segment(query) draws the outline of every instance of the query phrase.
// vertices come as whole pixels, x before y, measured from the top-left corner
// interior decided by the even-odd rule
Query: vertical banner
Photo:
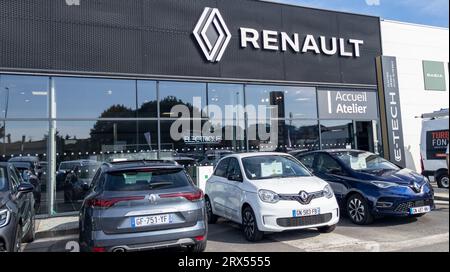
[[[405,157],[405,152],[402,122],[398,77],[397,70],[397,62],[395,57],[381,56],[377,58],[377,65],[378,87],[380,100],[381,114],[381,119],[383,131],[383,136],[384,156],[391,161],[400,166],[404,167],[406,166]]]

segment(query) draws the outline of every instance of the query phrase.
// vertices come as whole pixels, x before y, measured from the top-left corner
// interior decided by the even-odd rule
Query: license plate
[[[410,208],[410,214],[414,215],[415,214],[420,214],[427,213],[431,211],[431,207],[429,206],[422,206],[424,207],[420,207]]]
[[[137,228],[141,227],[158,225],[171,224],[172,222],[172,216],[167,214],[163,215],[149,216],[139,217],[135,217],[131,218],[131,225],[133,228]]]
[[[294,210],[292,211],[293,217],[301,217],[310,216],[319,215],[320,213],[320,208],[311,208],[313,209],[308,209]]]

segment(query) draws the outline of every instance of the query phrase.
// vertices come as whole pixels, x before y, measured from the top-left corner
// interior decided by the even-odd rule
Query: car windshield
[[[0,167],[0,191],[5,191],[7,188],[6,171],[4,167]]]
[[[294,159],[287,156],[275,155],[268,155],[266,156],[258,156],[243,158],[242,161],[245,173],[248,179],[253,180],[258,180],[276,178],[282,178],[299,177],[310,176],[310,173],[300,164]]]
[[[373,172],[394,170],[396,171],[401,169],[394,164],[379,156],[375,154],[367,152],[346,151],[344,152],[337,152],[333,154],[336,157],[349,167],[355,171],[368,172]]]
[[[183,169],[150,169],[152,170],[138,171],[112,172],[107,174],[105,186],[105,191],[145,191],[163,189],[169,189],[189,186],[191,183]]]

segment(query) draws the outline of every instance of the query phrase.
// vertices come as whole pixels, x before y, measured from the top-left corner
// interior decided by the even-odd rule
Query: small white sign
[[[274,162],[272,163],[262,163],[261,166],[261,177],[268,177],[272,176],[281,175],[283,174],[283,170],[282,163],[280,162]]]
[[[197,183],[198,188],[199,188],[205,192],[207,179],[208,180],[211,177],[214,171],[214,167],[212,166],[201,166],[197,167],[197,179],[198,185]]]

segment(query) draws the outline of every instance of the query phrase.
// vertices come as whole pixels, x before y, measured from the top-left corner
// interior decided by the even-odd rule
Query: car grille
[[[304,226],[315,225],[325,223],[331,220],[332,218],[332,214],[330,213],[326,213],[328,214],[323,214],[312,216],[301,217],[285,218],[281,218],[277,219],[277,224],[282,227],[293,227]]]
[[[280,200],[295,201],[299,202],[301,204],[306,205],[310,203],[313,199],[324,197],[325,193],[323,191],[319,191],[319,192],[308,193],[308,198],[306,199],[302,199],[300,196],[300,194],[292,195],[286,195],[280,194],[279,196]]]
[[[417,207],[428,206],[433,206],[434,202],[431,199],[427,200],[413,201],[400,203],[395,209],[394,211],[397,212],[409,212],[411,208]]]

